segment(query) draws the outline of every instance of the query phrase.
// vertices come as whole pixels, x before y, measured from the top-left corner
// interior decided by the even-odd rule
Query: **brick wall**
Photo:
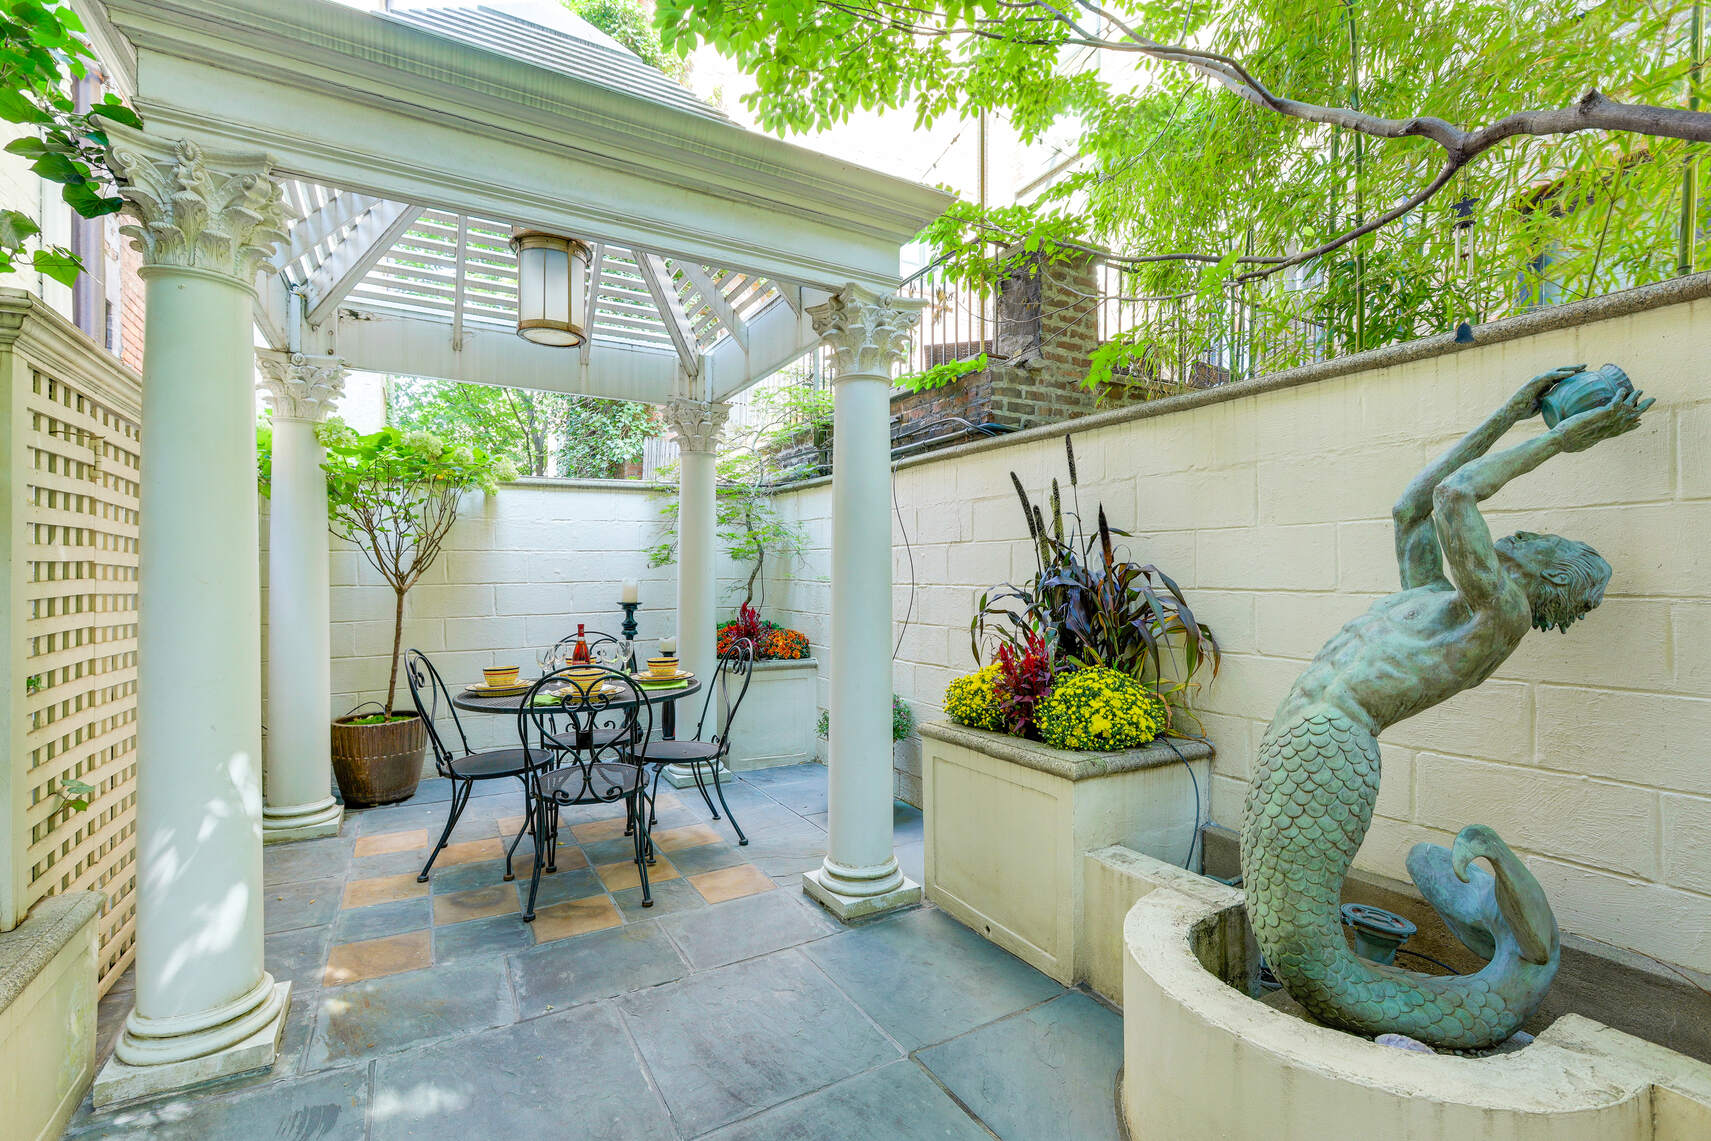
[[[1084,385],[1093,351],[1099,343],[1098,307],[1099,285],[1094,261],[1088,257],[1075,257],[1046,264],[1035,260],[1003,284],[997,307],[997,326],[990,367],[943,388],[893,397],[894,442],[924,439],[953,429],[931,425],[947,417],[960,417],[976,424],[991,422],[1017,428],[1057,423],[1145,398],[1124,388],[1090,389]]]
[[[1584,454],[1560,456],[1484,505],[1495,532],[1545,529],[1592,542],[1616,567],[1605,604],[1565,636],[1533,634],[1489,682],[1383,734],[1384,773],[1377,814],[1358,860],[1360,867],[1402,879],[1405,852],[1420,839],[1444,843],[1465,823],[1488,822],[1516,847],[1545,886],[1565,930],[1711,971],[1711,467],[1710,300],[1679,301],[1614,316],[1609,299],[1479,331],[1483,344],[1335,375],[1290,387],[1250,384],[1099,419],[1075,436],[1085,507],[1102,501],[1114,522],[1133,530],[1130,553],[1176,577],[1225,647],[1224,670],[1199,701],[1218,756],[1208,807],[1218,822],[1237,823],[1256,744],[1280,698],[1327,636],[1397,585],[1389,510],[1410,476],[1535,373],[1566,362],[1616,360],[1658,401],[1640,431]],[[1039,489],[1064,470],[1061,436],[1051,431],[909,461],[898,469],[894,612],[902,638],[893,682],[922,720],[939,717],[945,683],[972,667],[967,629],[976,596],[993,584],[1027,575],[1033,563],[1008,473]],[[775,584],[782,611],[820,642],[816,656],[826,661],[830,491],[822,482],[783,497],[815,538],[806,569]],[[899,750],[896,785],[906,798],[919,796],[918,742]],[[1511,337],[1512,331],[1575,318],[1583,323]],[[1711,295],[1711,276],[1687,284]],[[1509,442],[1538,430],[1536,422],[1516,430]],[[1634,295],[1668,299],[1665,287]]]
[[[140,373],[143,363],[145,311],[146,307],[144,284],[138,273],[141,265],[141,256],[132,246],[128,239],[121,241],[120,337],[120,360]]]

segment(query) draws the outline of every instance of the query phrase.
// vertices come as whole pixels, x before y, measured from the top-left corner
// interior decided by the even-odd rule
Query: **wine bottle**
[[[585,624],[579,623],[577,633],[577,637],[573,647],[571,658],[571,665],[587,665],[591,663],[591,657],[590,650],[585,637]]]

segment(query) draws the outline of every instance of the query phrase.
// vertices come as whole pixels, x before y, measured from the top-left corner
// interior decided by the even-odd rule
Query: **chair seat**
[[[457,779],[477,780],[522,775],[529,767],[526,751],[519,747],[488,750],[453,759],[450,764],[451,775]]]
[[[571,763],[542,775],[538,782],[541,795],[564,802],[587,802],[611,800],[639,789],[645,780],[640,766],[621,762],[603,762],[586,765]]]
[[[643,762],[655,764],[689,763],[714,760],[719,755],[720,745],[693,739],[683,740],[658,739],[648,741],[641,751]]]

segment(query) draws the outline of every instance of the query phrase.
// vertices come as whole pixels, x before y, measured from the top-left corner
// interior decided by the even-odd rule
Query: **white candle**
[[[675,637],[664,637],[660,641],[659,647],[662,655],[668,655],[675,654],[677,649],[677,641]]]
[[[638,582],[634,579],[625,579],[621,585],[620,598],[620,603],[634,603],[638,601]]]

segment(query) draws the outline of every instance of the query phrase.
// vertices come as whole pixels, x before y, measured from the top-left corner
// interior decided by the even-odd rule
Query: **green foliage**
[[[906,739],[914,728],[914,716],[910,707],[900,695],[893,694],[892,735],[894,742],[900,742]],[[822,739],[828,739],[830,728],[829,712],[821,709],[817,724],[817,735]]]
[[[917,373],[900,375],[894,382],[896,386],[909,389],[916,392],[943,387],[959,380],[968,375],[982,371],[989,365],[988,353],[983,352],[967,360],[947,361]]]
[[[749,566],[738,607],[755,605],[757,593],[764,594],[765,570],[769,559],[779,560],[787,567],[800,559],[807,539],[800,525],[781,516],[774,502],[776,486],[768,477],[766,446],[779,430],[775,423],[764,423],[721,452],[716,462],[716,535],[733,561]],[[649,567],[669,566],[677,558],[678,506],[674,497],[661,504],[662,531],[658,542],[648,551]]]
[[[620,478],[625,466],[640,463],[643,458],[645,442],[661,434],[661,426],[650,405],[636,402],[588,397],[570,397],[572,408],[556,470],[561,478]]]
[[[1118,50],[1063,50],[1078,35],[1051,14],[1068,11],[1093,32],[1123,40],[1122,32],[1079,9],[976,0],[868,0],[831,6],[804,0],[661,0],[657,13],[666,46],[683,49],[707,42],[739,62],[758,87],[747,99],[764,125],[779,132],[825,128],[861,109],[912,109],[920,122],[985,114],[1007,119],[1028,138],[1073,136],[1082,161],[1031,205],[985,210],[963,202],[925,232],[958,280],[986,289],[1009,269],[993,245],[1087,243],[1139,258],[1193,255],[1191,260],[1136,261],[1121,276],[1133,330],[1096,361],[1090,384],[1130,379],[1192,381],[1197,360],[1224,376],[1248,375],[1522,312],[1544,301],[1595,295],[1675,275],[1683,176],[1696,144],[1614,131],[1509,139],[1459,171],[1428,204],[1343,249],[1263,280],[1237,258],[1292,255],[1349,232],[1427,185],[1444,161],[1438,145],[1417,135],[1381,139],[1290,118],[1224,90],[1190,67]],[[1121,0],[1103,8],[1152,41],[1189,44],[1238,59],[1278,96],[1403,120],[1429,115],[1472,128],[1526,109],[1572,107],[1590,87],[1623,102],[1681,107],[1687,101],[1691,55],[1685,36],[1693,0],[1589,4],[1581,0],[1431,0],[1419,5],[1357,5],[1347,0]]]
[[[488,453],[510,459],[520,472],[535,476],[555,475],[567,478],[616,478],[624,465],[640,461],[644,441],[660,432],[648,404],[475,384],[415,378],[393,378],[388,387],[388,421],[398,428],[429,431],[451,444],[484,448]]]
[[[89,219],[117,212],[124,201],[111,192],[102,154],[108,142],[101,120],[140,128],[139,118],[114,95],[108,94],[86,112],[78,111],[72,92],[73,84],[87,75],[95,56],[82,37],[84,26],[70,7],[53,0],[0,0],[0,120],[22,127],[29,132],[5,145],[4,151],[30,160],[30,169],[42,179],[60,185],[62,199],[76,214]],[[42,232],[38,222],[20,211],[0,208],[0,274],[26,263],[62,284],[71,286],[82,268],[79,259],[66,247],[29,248]]]
[[[96,791],[95,786],[73,778],[62,778],[56,792],[63,806],[79,812],[87,810]]]
[[[513,462],[467,445],[449,443],[428,431],[388,428],[361,436],[337,419],[321,426],[318,434],[327,454],[324,462],[331,533],[355,546],[395,592],[394,639],[384,710],[394,709],[405,596],[437,558],[466,495],[477,490],[492,495],[500,483],[517,478]]]
[[[651,24],[647,11],[634,0],[564,0],[566,6],[577,15],[627,48],[645,62],[681,83],[687,81],[691,69],[688,60],[665,49]]]
[[[1170,710],[1163,697],[1124,672],[1100,667],[1078,669],[1058,678],[1049,694],[1035,706],[1035,720],[1042,740],[1051,747],[1080,750],[1111,750],[1133,748],[1151,741],[1169,726]]]
[[[944,700],[945,713],[954,721],[962,725],[993,732],[1005,732],[1006,717],[995,688],[1000,667],[994,662],[980,668],[973,673],[954,678],[947,687]]]
[[[1011,473],[1037,560],[1034,578],[1020,586],[1008,584],[982,595],[969,629],[976,662],[981,658],[983,639],[992,639],[1016,652],[1027,652],[1029,635],[1042,635],[1060,667],[1110,668],[1176,693],[1190,689],[1198,672],[1208,664],[1217,673],[1221,653],[1211,630],[1196,619],[1177,583],[1156,567],[1120,557],[1112,536],[1128,534],[1109,526],[1102,507],[1097,510],[1097,527],[1085,533],[1077,504],[1078,478],[1071,439],[1065,436],[1072,501],[1066,505],[1055,478],[1046,508],[1031,502],[1015,473]],[[1173,681],[1165,681],[1167,655],[1175,668]]]

